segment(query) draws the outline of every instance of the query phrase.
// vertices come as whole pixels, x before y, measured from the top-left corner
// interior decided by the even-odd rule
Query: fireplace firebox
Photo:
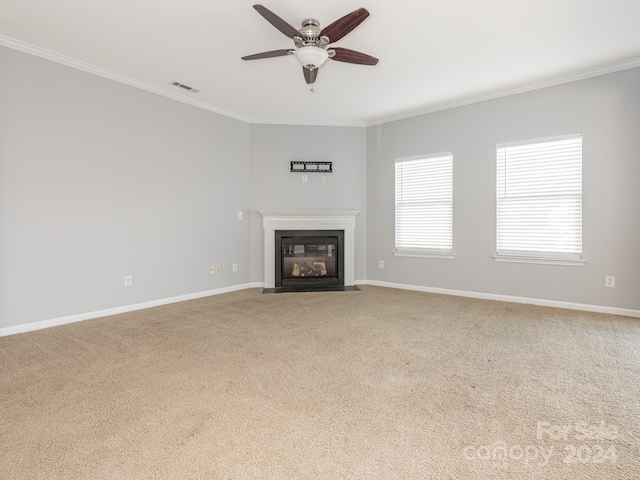
[[[275,230],[275,288],[285,287],[294,290],[311,290],[326,287],[344,286],[344,230]]]

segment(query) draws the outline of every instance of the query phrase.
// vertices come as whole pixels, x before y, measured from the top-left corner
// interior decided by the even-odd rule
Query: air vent
[[[192,93],[197,93],[200,91],[199,90],[195,88],[185,84],[175,81],[171,83],[173,85],[191,92]]]

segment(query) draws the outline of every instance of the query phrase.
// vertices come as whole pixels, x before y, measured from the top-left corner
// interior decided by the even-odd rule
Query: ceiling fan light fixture
[[[305,67],[311,69],[319,68],[328,58],[329,56],[328,52],[324,49],[314,46],[306,46],[297,49],[294,54],[296,58],[304,68]]]

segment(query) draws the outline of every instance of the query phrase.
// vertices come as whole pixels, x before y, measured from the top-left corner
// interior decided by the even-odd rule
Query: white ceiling
[[[302,74],[302,68],[293,56],[244,61],[239,57],[269,50],[292,48],[292,41],[277,30],[252,8],[253,0],[114,0],[102,1],[72,0],[0,0],[0,43],[154,91],[251,122],[344,125],[368,125],[478,100],[640,65],[640,0],[325,0],[321,2],[297,2],[282,0],[264,0],[263,5],[298,29],[303,18],[317,18],[323,27],[361,6],[370,10],[370,18],[335,45],[360,51],[381,59],[376,67],[329,61],[318,71],[315,93],[310,93]],[[170,85],[175,80],[201,90],[194,94]]]

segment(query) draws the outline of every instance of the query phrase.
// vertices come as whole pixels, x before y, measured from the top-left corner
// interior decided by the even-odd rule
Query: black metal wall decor
[[[303,161],[291,161],[290,172],[297,172],[308,173],[315,172],[332,173],[332,162],[325,162]]]

